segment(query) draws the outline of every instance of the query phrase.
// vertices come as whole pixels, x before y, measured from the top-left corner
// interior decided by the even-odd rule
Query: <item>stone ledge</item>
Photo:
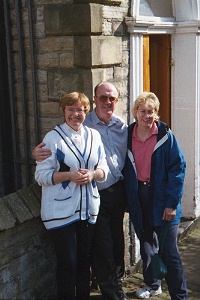
[[[179,240],[182,240],[186,235],[187,234],[194,230],[194,228],[196,228],[200,223],[200,218],[192,219],[190,219],[182,218],[181,222],[179,226],[179,231],[178,236]]]
[[[40,207],[41,189],[36,182],[30,186],[22,189],[16,192],[5,196],[0,199],[0,231],[8,230],[16,225],[16,222],[22,223],[33,218],[40,216]]]
[[[24,201],[29,208],[33,216],[36,217],[40,216],[40,203],[31,190],[27,187],[17,192],[17,193]]]
[[[0,231],[6,230],[11,228],[15,226],[16,220],[12,213],[10,211],[6,206],[4,202],[4,200],[3,202],[1,198],[0,201]]]
[[[3,200],[5,204],[10,211],[14,216],[16,220],[20,223],[22,223],[29,219],[33,218],[33,216],[28,208],[25,204],[19,197],[17,194],[18,193],[13,193],[3,197]]]

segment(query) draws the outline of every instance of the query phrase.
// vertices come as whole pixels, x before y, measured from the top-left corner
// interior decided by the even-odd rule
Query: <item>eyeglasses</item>
[[[147,110],[138,110],[138,113],[142,116],[148,115],[151,116],[156,112],[153,110],[154,111],[150,110],[145,111]]]
[[[104,103],[105,102],[109,99],[110,102],[117,102],[118,100],[118,98],[117,97],[103,95],[97,96],[95,97],[98,97],[100,102]]]
[[[66,110],[71,114],[75,113],[80,114],[84,114],[85,112],[85,110],[81,109],[77,109],[65,107],[65,111]]]

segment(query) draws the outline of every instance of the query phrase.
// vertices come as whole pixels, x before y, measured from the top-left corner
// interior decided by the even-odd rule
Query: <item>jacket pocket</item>
[[[100,196],[97,188],[96,186],[93,190],[92,188],[92,196],[89,200],[89,214],[92,216],[97,216],[99,211],[100,201]]]
[[[59,197],[54,197],[53,206],[53,218],[64,218],[72,216],[79,207],[79,199],[78,197],[74,197],[74,193],[73,195],[68,193],[66,197],[66,192],[64,196],[60,190],[58,196]]]

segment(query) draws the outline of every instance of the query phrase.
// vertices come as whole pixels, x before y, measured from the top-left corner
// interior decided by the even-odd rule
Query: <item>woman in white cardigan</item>
[[[105,181],[107,177],[108,167],[106,162],[104,149],[100,135],[96,130],[83,126],[83,122],[90,107],[89,99],[82,93],[75,92],[63,96],[60,103],[65,119],[64,123],[55,127],[55,129],[47,133],[43,141],[53,154],[42,162],[37,162],[35,176],[36,180],[42,187],[41,217],[45,226],[50,233],[54,242],[57,259],[57,280],[58,294],[57,299],[72,300],[88,300],[90,288],[90,251],[94,228],[99,209],[100,199],[96,183],[96,181]]]

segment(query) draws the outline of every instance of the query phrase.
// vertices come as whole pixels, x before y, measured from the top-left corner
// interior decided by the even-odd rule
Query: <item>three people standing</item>
[[[133,110],[133,116],[136,121],[128,127],[128,148],[126,162],[124,167],[127,145],[127,127],[122,119],[114,114],[115,105],[118,100],[119,92],[111,83],[105,82],[96,86],[94,99],[96,106],[94,110],[88,114],[84,122],[88,127],[96,129],[100,134],[105,148],[106,158],[109,169],[107,180],[103,182],[97,182],[101,200],[100,209],[95,228],[93,248],[93,266],[104,300],[113,300],[128,299],[121,287],[120,279],[124,272],[124,253],[123,220],[126,202],[125,201],[123,180],[125,184],[127,207],[132,222],[140,242],[140,250],[143,263],[143,273],[145,286],[139,289],[136,294],[140,298],[148,298],[162,293],[160,280],[153,278],[150,262],[152,255],[158,251],[158,240],[166,223],[169,225],[164,245],[163,258],[167,266],[168,272],[166,279],[170,295],[172,300],[187,300],[187,290],[185,277],[177,245],[177,233],[181,215],[181,199],[183,191],[185,172],[185,159],[176,138],[165,123],[159,121],[159,101],[155,94],[146,92],[141,94],[134,103]],[[38,161],[45,159],[52,154],[46,149],[41,149],[45,144],[41,144],[35,148],[33,153]]]
[[[119,92],[114,85],[108,82],[104,82],[96,85],[94,100],[96,106],[94,110],[88,114],[84,122],[89,128],[95,129],[100,133],[106,155],[106,160],[109,167],[109,171],[105,182],[97,182],[97,186],[100,194],[100,209],[95,227],[95,234],[92,247],[93,249],[93,261],[92,263],[104,300],[127,300],[129,299],[122,289],[122,279],[124,272],[124,244],[123,221],[125,210],[125,197],[122,170],[124,166],[127,146],[127,127],[123,119],[114,114],[115,107],[119,97]],[[52,155],[48,145],[44,148],[44,143],[41,143],[31,152],[38,162],[45,160]]]

